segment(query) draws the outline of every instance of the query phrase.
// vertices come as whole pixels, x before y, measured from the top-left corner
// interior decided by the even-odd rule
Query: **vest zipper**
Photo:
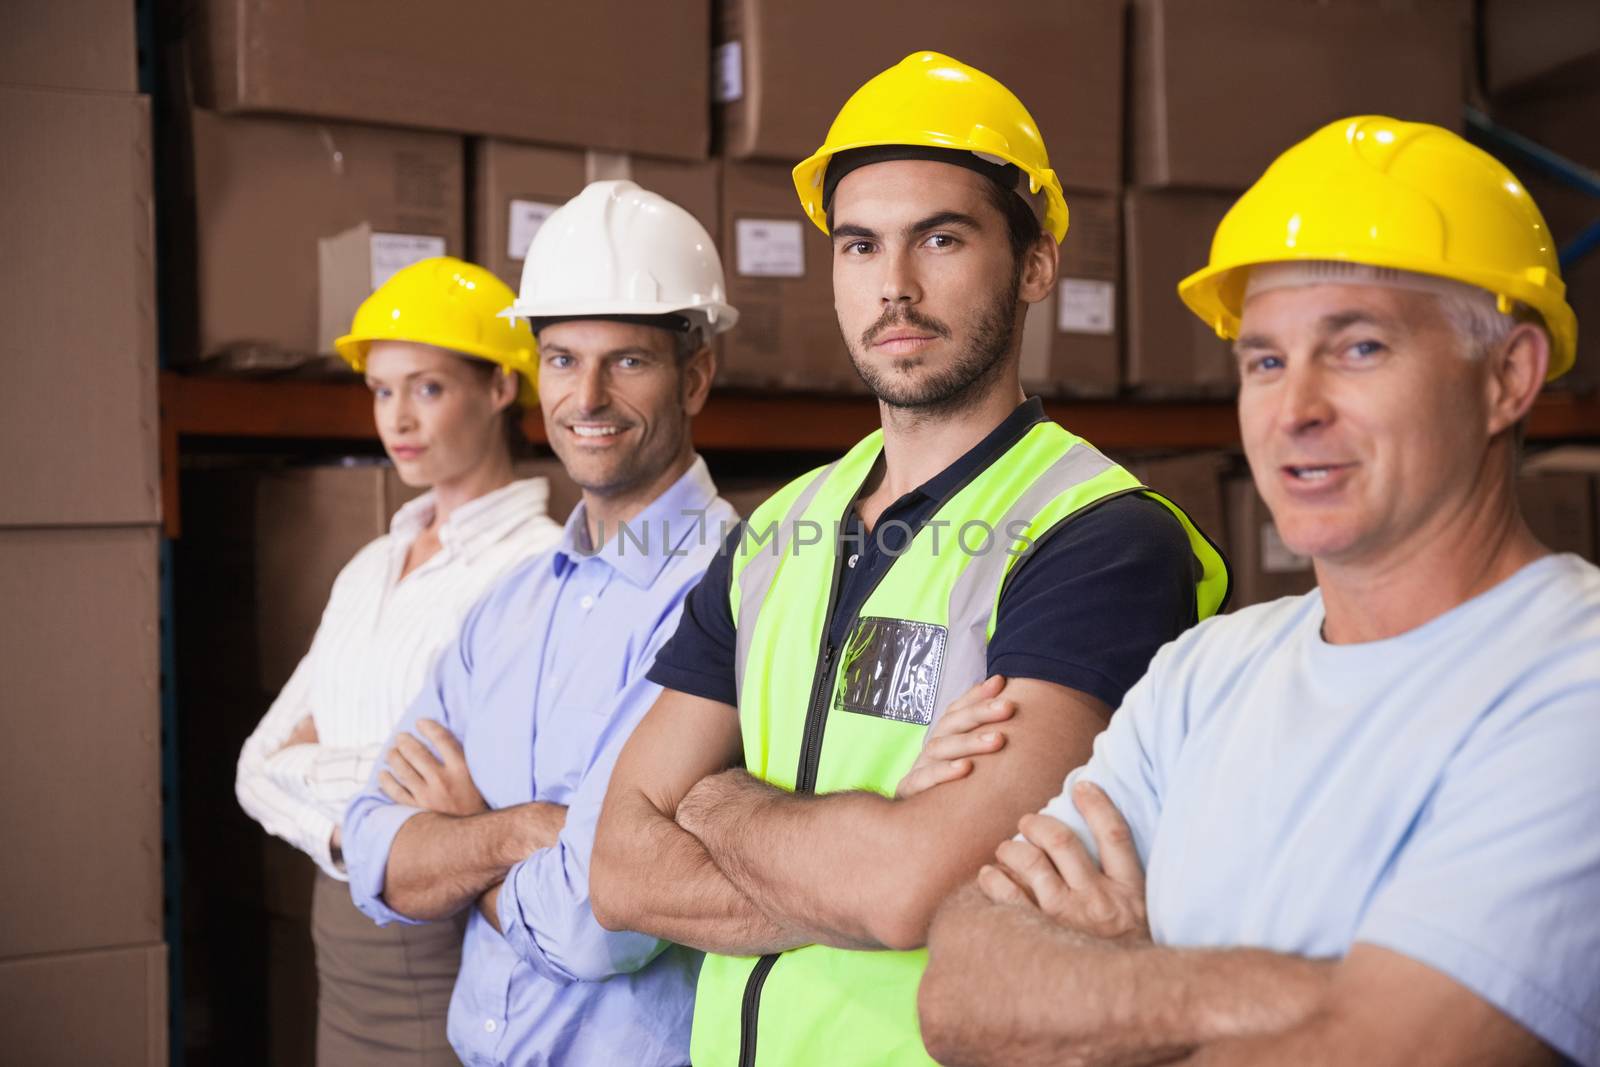
[[[795,793],[814,793],[829,698],[831,694],[832,661],[835,650],[831,638],[832,623],[840,580],[839,545],[836,538],[835,549],[836,558],[824,618],[823,633],[803,735],[799,767],[797,771]],[[768,954],[759,959],[747,980],[742,1003],[739,1067],[756,1067],[756,1038],[761,995],[764,982],[781,954]]]

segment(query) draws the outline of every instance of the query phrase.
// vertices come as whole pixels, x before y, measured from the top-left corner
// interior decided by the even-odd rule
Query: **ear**
[[[1520,323],[1514,328],[1503,345],[1485,357],[1488,362],[1486,381],[1489,423],[1487,427],[1491,436],[1498,434],[1520,422],[1526,415],[1542,389],[1547,372],[1550,354],[1549,337],[1542,328],[1531,323]]]
[[[1060,247],[1048,232],[1043,232],[1024,253],[1020,276],[1019,299],[1030,304],[1040,302],[1049,296],[1054,289],[1059,267]]]
[[[712,346],[707,342],[680,365],[680,387],[683,406],[686,413],[691,417],[698,415],[706,403],[716,371],[716,359]]]
[[[517,403],[521,385],[520,375],[508,368],[499,367],[491,379],[491,400],[496,413],[506,410]]]

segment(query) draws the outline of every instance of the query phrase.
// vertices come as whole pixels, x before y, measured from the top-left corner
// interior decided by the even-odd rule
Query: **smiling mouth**
[[[568,428],[576,436],[586,439],[601,439],[615,436],[624,432],[625,427],[610,425],[573,425]]]
[[[1348,468],[1350,464],[1328,464],[1324,465],[1288,465],[1281,468],[1292,477],[1302,482],[1313,483],[1323,481],[1335,473]]]

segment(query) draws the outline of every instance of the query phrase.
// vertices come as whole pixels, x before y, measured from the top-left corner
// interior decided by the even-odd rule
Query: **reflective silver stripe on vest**
[[[738,613],[735,619],[736,637],[736,692],[742,700],[744,679],[758,611],[771,586],[784,553],[788,552],[800,519],[838,464],[837,460],[818,474],[799,494],[779,524],[771,543],[757,548],[739,576],[740,599]],[[741,537],[739,550],[743,552],[745,540]]]
[[[934,724],[950,703],[987,677],[987,626],[1010,559],[1011,542],[1004,534],[1016,520],[1030,524],[1055,497],[1109,470],[1115,465],[1091,446],[1076,444],[1027,488],[1013,504],[995,532],[994,542],[988,551],[975,556],[957,580],[948,601],[949,639],[935,707]],[[956,548],[962,550],[958,538]]]

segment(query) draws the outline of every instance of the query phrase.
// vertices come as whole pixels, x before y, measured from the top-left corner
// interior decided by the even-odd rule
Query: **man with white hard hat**
[[[519,298],[506,313],[530,320],[539,344],[539,397],[549,441],[583,496],[555,549],[514,570],[475,608],[401,725],[386,764],[347,811],[343,839],[354,901],[380,924],[427,922],[472,909],[447,1027],[454,1050],[469,1064],[631,1064],[672,1067],[686,1063],[698,954],[641,934],[607,932],[594,922],[588,902],[588,864],[596,819],[618,749],[660,690],[644,674],[676,626],[683,597],[699,580],[734,512],[721,500],[691,442],[691,421],[705,403],[714,371],[711,338],[735,323],[716,249],[703,227],[681,208],[627,180],[593,183],[544,222],[527,253]]]
[[[1543,384],[1572,366],[1577,331],[1548,229],[1524,187],[1496,160],[1440,127],[1364,115],[1329,125],[1282,155],[1221,221],[1208,266],[1180,283],[1181,299],[1236,347],[1241,434],[1254,479],[1286,544],[1314,560],[1319,589],[1211,620],[1165,647],[1126,698],[1089,760],[935,919],[920,1000],[924,1038],[944,1063],[1515,1064],[1600,1063],[1600,568],[1541,546],[1519,514],[1515,489],[1521,428]]]

